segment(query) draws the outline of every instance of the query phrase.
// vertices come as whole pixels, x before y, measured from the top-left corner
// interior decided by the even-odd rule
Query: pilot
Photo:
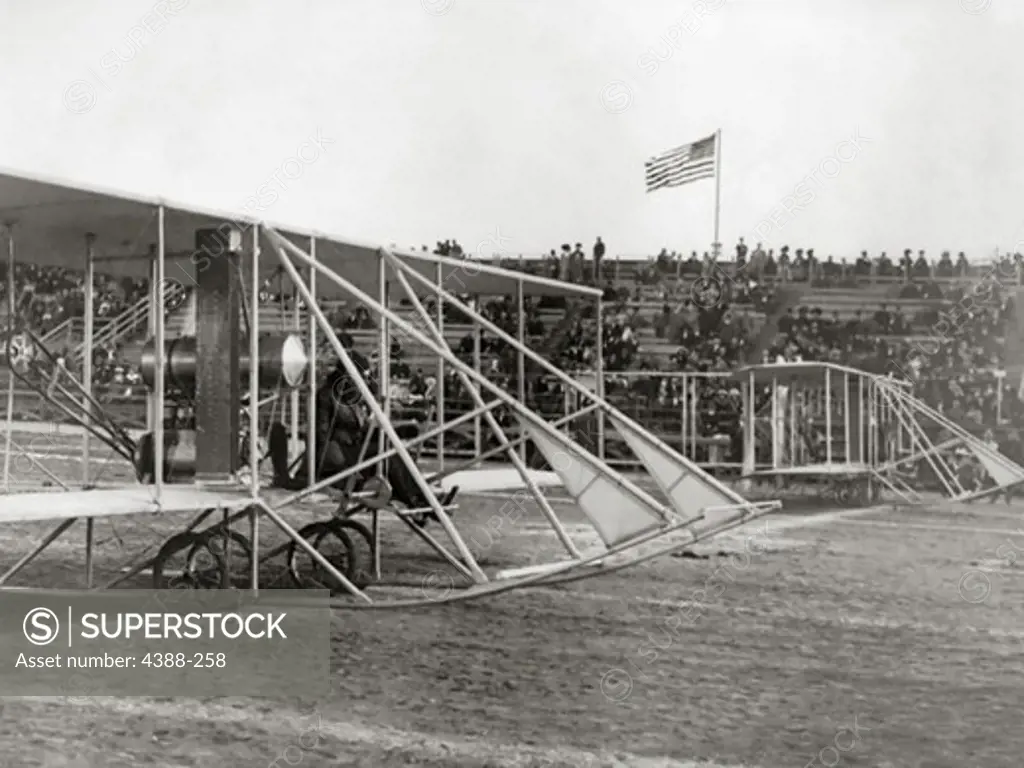
[[[371,425],[369,410],[356,382],[340,360],[317,390],[316,468],[318,478],[329,477],[376,455],[379,441],[376,425]],[[400,458],[385,459],[385,472],[392,489],[392,497],[410,509],[428,506],[412,474]],[[305,484],[305,465],[301,466],[296,478],[290,478],[287,469],[287,435],[283,426],[275,423],[270,432],[269,452],[274,469],[275,484],[282,487],[300,488]],[[362,354],[352,348],[352,338],[347,334],[339,334],[339,339],[345,347],[351,361],[372,394],[376,395],[376,383],[368,361]],[[400,439],[409,440],[420,434],[415,423],[395,427]],[[374,476],[377,470],[376,465],[370,465],[360,473],[364,480]],[[367,447],[366,455],[361,455],[364,443]],[[340,485],[347,485],[347,477]],[[451,503],[447,498],[442,503]]]

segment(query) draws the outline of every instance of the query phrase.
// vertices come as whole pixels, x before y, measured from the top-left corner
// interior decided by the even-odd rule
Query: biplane
[[[1024,482],[1024,468],[914,395],[909,382],[832,363],[789,362],[749,366],[736,371],[744,396],[744,422],[743,477],[750,478],[776,478],[817,483],[842,504],[865,506],[876,503],[884,493],[900,502],[915,505],[923,502],[922,489],[934,490],[952,502],[968,502],[1012,488]]]
[[[0,576],[3,587],[78,521],[85,521],[85,588],[112,588],[148,571],[156,588],[173,578],[186,587],[262,589],[260,564],[283,556],[296,587],[329,588],[340,607],[388,608],[476,598],[533,585],[549,585],[610,572],[685,548],[779,507],[774,501],[752,503],[659,440],[604,400],[601,385],[584,387],[530,348],[523,335],[525,296],[557,296],[600,301],[599,290],[492,267],[477,261],[387,248],[264,220],[17,173],[0,173],[0,215],[8,244],[8,388],[4,483],[7,494],[0,496],[0,524],[50,520],[55,527]],[[146,390],[146,425],[141,434],[123,426],[94,393],[92,363],[97,334],[92,288],[98,272],[148,278],[145,343],[140,359]],[[480,492],[501,490],[526,492],[566,556],[488,572],[471,551],[459,522]],[[44,341],[19,319],[12,286],[17,262],[85,270],[85,307],[81,376],[62,371]],[[73,479],[49,476],[45,487],[24,487],[11,476],[11,458],[18,455],[13,403],[15,385],[33,389],[81,433],[80,467]],[[436,386],[437,424],[405,424],[395,416],[388,351],[396,333],[427,348],[437,361],[439,383],[451,372],[474,401],[470,412],[446,420],[444,386]],[[94,520],[129,515],[193,516],[150,557],[138,558],[115,578],[97,585],[93,569]],[[399,520],[451,573],[455,591],[402,599],[382,581],[382,517]],[[497,385],[454,353],[444,334],[444,307],[450,307],[513,349],[518,359],[518,392]],[[645,466],[660,494],[646,490],[569,437],[568,422],[596,414],[599,431],[609,425],[625,438]],[[366,307],[376,324],[377,370],[369,377],[320,306],[329,297]],[[428,470],[418,452],[425,443],[474,420],[492,431],[498,444],[452,466]],[[525,405],[524,371],[527,361],[580,396],[579,411],[549,422]],[[341,411],[338,398],[323,398],[325,373],[345,381],[351,444],[341,461],[326,461],[331,433],[321,429],[325,408]],[[270,276],[289,285],[296,302],[280,312],[295,319],[291,329],[265,334],[260,289]],[[508,334],[460,296],[515,295],[519,308],[519,334]],[[544,490],[554,485],[581,511],[600,544],[588,552],[573,537]],[[121,482],[101,482],[89,460],[98,443],[133,471]],[[186,327],[178,339],[167,336],[168,305],[186,301]],[[316,523],[295,528],[290,513],[302,502],[322,510]],[[260,541],[267,520],[287,542],[266,552]],[[528,440],[547,464],[542,470],[526,466],[523,448]],[[194,419],[174,421],[184,402]],[[325,351],[338,361],[331,373],[322,362]],[[315,566],[312,575],[296,566],[299,560]],[[412,316],[396,311],[403,299]]]

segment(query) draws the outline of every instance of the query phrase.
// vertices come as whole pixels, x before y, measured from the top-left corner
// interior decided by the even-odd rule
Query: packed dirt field
[[[800,768],[811,765],[905,768],[1019,765],[1024,739],[1020,729],[1024,582],[1017,562],[1024,549],[1023,505],[983,504],[958,508],[937,502],[929,508],[783,512],[697,547],[708,558],[667,558],[624,572],[559,588],[531,589],[480,602],[401,613],[338,612],[335,623],[330,698],[305,702],[300,692],[284,692],[280,701],[240,699],[4,699],[0,764],[15,766],[437,766],[704,766],[726,768]],[[458,514],[462,530],[491,567],[552,549],[553,538],[536,509],[496,531],[490,522],[503,500],[465,496]],[[173,532],[186,518],[97,521],[97,572],[112,573],[139,548]],[[75,527],[18,578],[19,585],[80,585],[84,534]],[[385,527],[385,569],[390,576],[429,575],[436,567],[421,555],[425,546],[400,527]],[[5,568],[27,550],[43,529],[11,524],[0,530]],[[585,531],[580,513],[561,505],[578,537]],[[299,524],[314,517],[307,509],[293,515]]]

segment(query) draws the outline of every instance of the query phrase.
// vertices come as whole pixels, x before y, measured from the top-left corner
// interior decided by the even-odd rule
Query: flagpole
[[[714,237],[712,245],[713,260],[717,263],[720,255],[721,248],[721,244],[719,240],[720,228],[720,198],[721,176],[721,148],[722,130],[718,129],[715,135],[715,190],[714,213]]]

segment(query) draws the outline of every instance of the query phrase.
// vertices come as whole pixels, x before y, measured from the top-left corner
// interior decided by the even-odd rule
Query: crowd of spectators
[[[692,379],[696,392],[695,418],[700,436],[723,434],[733,438],[739,431],[740,392],[735,385],[712,374],[731,370],[744,362],[829,361],[910,381],[920,396],[959,423],[980,434],[987,428],[1017,423],[1023,410],[1018,383],[1005,375],[1007,350],[1018,355],[1012,288],[1020,284],[1021,256],[1005,256],[995,265],[973,276],[963,253],[954,263],[947,252],[932,266],[921,252],[914,260],[909,249],[897,265],[883,255],[872,262],[865,254],[852,265],[817,262],[812,251],[797,251],[793,259],[785,247],[779,257],[758,247],[750,260],[741,241],[734,260],[728,266],[698,259],[694,253],[687,262],[665,252],[649,262],[638,281],[661,286],[662,307],[650,323],[655,338],[678,349],[660,364],[646,357],[625,367],[635,372],[627,376],[610,375],[608,393],[635,416],[662,427],[668,435],[680,433],[684,395],[679,372],[706,374]],[[839,310],[805,305],[779,309],[775,334],[762,338],[750,322],[757,313],[776,314],[776,286],[810,281],[823,288],[846,288],[856,296],[859,277],[891,277],[896,296],[879,300],[864,294],[863,307],[843,316]],[[711,303],[697,290],[701,283],[715,287],[720,297]],[[688,279],[689,291],[680,294],[672,288]],[[734,440],[731,459],[738,462],[739,442]],[[615,371],[617,360],[610,359],[606,368]]]
[[[920,395],[950,417],[980,434],[987,428],[1019,420],[1024,411],[1016,384],[1004,375],[1007,332],[1015,321],[1011,286],[1020,284],[1021,255],[1008,256],[979,273],[962,254],[944,253],[932,264],[922,252],[907,251],[895,262],[884,253],[872,259],[865,253],[852,262],[816,258],[813,249],[749,250],[741,240],[731,261],[715,263],[710,254],[683,256],[666,250],[633,269],[629,279],[621,279],[619,265],[604,258],[606,245],[598,237],[588,254],[581,243],[564,244],[541,260],[501,260],[501,266],[604,288],[603,355],[607,395],[620,407],[669,437],[680,435],[685,408],[701,436],[725,435],[733,441],[725,459],[739,461],[740,389],[723,375],[744,362],[830,361],[910,381]],[[597,330],[594,302],[555,301],[559,313],[544,312],[546,300],[526,300],[526,331],[532,347],[564,370],[578,374],[595,369]],[[485,335],[480,349],[485,373],[507,391],[516,391],[518,358],[508,346]],[[526,364],[527,396],[533,408],[554,418],[565,412],[565,393],[559,382]],[[785,306],[777,287],[790,285],[839,290],[862,298],[861,307],[839,311],[823,300],[820,305]],[[513,302],[508,298],[485,302],[481,308],[487,318],[514,337],[519,323]],[[464,409],[470,400],[451,371],[444,382],[449,419]],[[422,395],[433,387],[433,376],[418,369],[411,372],[411,389]],[[694,290],[699,282],[715,284],[721,296],[710,302]],[[467,363],[473,358],[473,337],[467,334],[456,350]],[[465,256],[456,241],[439,242],[435,253]],[[890,286],[886,293],[859,291],[866,282]],[[690,379],[688,399],[679,372],[704,374]],[[766,338],[760,331],[768,316],[776,330]],[[446,321],[457,324],[466,320],[446,311]],[[660,354],[645,349],[653,339]],[[652,295],[661,306],[651,312]]]
[[[75,335],[69,321],[83,316],[85,307],[85,273],[61,267],[17,262],[13,277],[16,322],[8,326],[7,331],[16,332],[25,325],[38,337],[43,338],[54,352],[58,365],[73,373],[78,372],[80,367],[73,352]],[[97,325],[114,318],[147,296],[147,280],[126,277],[120,278],[96,273],[93,283],[93,303]],[[100,344],[94,359],[94,382],[101,390],[107,387],[130,389],[137,382],[131,367],[118,361],[119,350],[113,346]],[[7,265],[0,265],[0,302],[5,314],[9,305]]]
[[[18,312],[38,335],[46,335],[70,318],[81,317],[84,311],[84,273],[58,267],[16,263],[14,276],[15,302]],[[147,281],[129,278],[116,278],[104,275],[96,275],[93,290],[95,313],[100,321],[117,316],[125,309],[146,296]],[[0,295],[6,308],[8,280],[7,269],[4,264],[0,269]]]
[[[1021,255],[1008,255],[979,273],[962,252],[954,258],[947,252],[932,264],[923,252],[908,250],[895,262],[884,253],[872,259],[864,252],[855,261],[816,258],[813,249],[749,250],[741,239],[732,260],[723,263],[693,252],[688,259],[665,250],[633,270],[631,285],[615,281],[617,265],[604,259],[605,244],[598,237],[588,259],[581,242],[552,250],[544,260],[518,262],[525,271],[604,287],[603,354],[607,394],[619,406],[670,435],[679,435],[685,399],[680,371],[707,375],[690,378],[692,409],[700,436],[724,434],[733,438],[739,431],[740,391],[722,375],[744,362],[829,361],[910,381],[921,396],[951,418],[980,434],[987,428],[1017,421],[1024,411],[1017,382],[1005,376],[1008,331],[1016,326],[1011,286],[1020,285]],[[567,302],[562,319],[544,329],[543,346],[547,358],[570,372],[593,371],[595,364],[596,324],[592,302]],[[824,304],[780,307],[778,286],[805,284],[857,294],[866,281],[879,278],[892,288],[886,295],[864,293],[861,307],[845,313]],[[486,372],[506,388],[516,379],[516,356],[496,342],[485,342]],[[530,397],[557,415],[564,406],[562,388],[548,377],[530,377]],[[514,336],[517,319],[509,299],[484,305],[485,314]],[[711,302],[694,292],[696,283],[715,283],[721,297]],[[655,356],[646,353],[644,340],[652,337],[675,352]],[[446,384],[451,409],[462,397],[455,378]],[[775,332],[765,339],[759,331],[767,316],[777,315]],[[537,302],[527,302],[527,325],[537,322]],[[653,293],[661,304],[656,312],[642,311]],[[468,359],[473,343],[467,336],[459,350]],[[734,441],[731,459],[738,461],[739,441]],[[516,262],[505,260],[503,266],[516,268]]]
[[[873,258],[864,250],[852,263],[844,257],[838,261],[831,255],[823,260],[816,256],[813,248],[792,250],[784,245],[777,254],[774,249],[765,250],[758,242],[752,252],[740,237],[732,262],[737,270],[750,275],[792,282],[813,282],[827,286],[855,286],[870,277],[903,279],[913,284],[912,292],[931,284],[932,298],[942,298],[941,289],[932,281],[937,278],[942,281],[970,277],[973,270],[965,252],[959,252],[954,260],[949,251],[943,252],[933,263],[922,250],[914,257],[912,249],[905,249],[902,256],[894,262],[885,251]],[[669,275],[694,276],[702,274],[713,257],[708,251],[701,256],[693,250],[687,258],[681,253],[664,249],[638,270],[637,275],[641,283],[656,284]],[[1022,255],[1003,256],[1003,261],[1019,266],[1022,262]]]

